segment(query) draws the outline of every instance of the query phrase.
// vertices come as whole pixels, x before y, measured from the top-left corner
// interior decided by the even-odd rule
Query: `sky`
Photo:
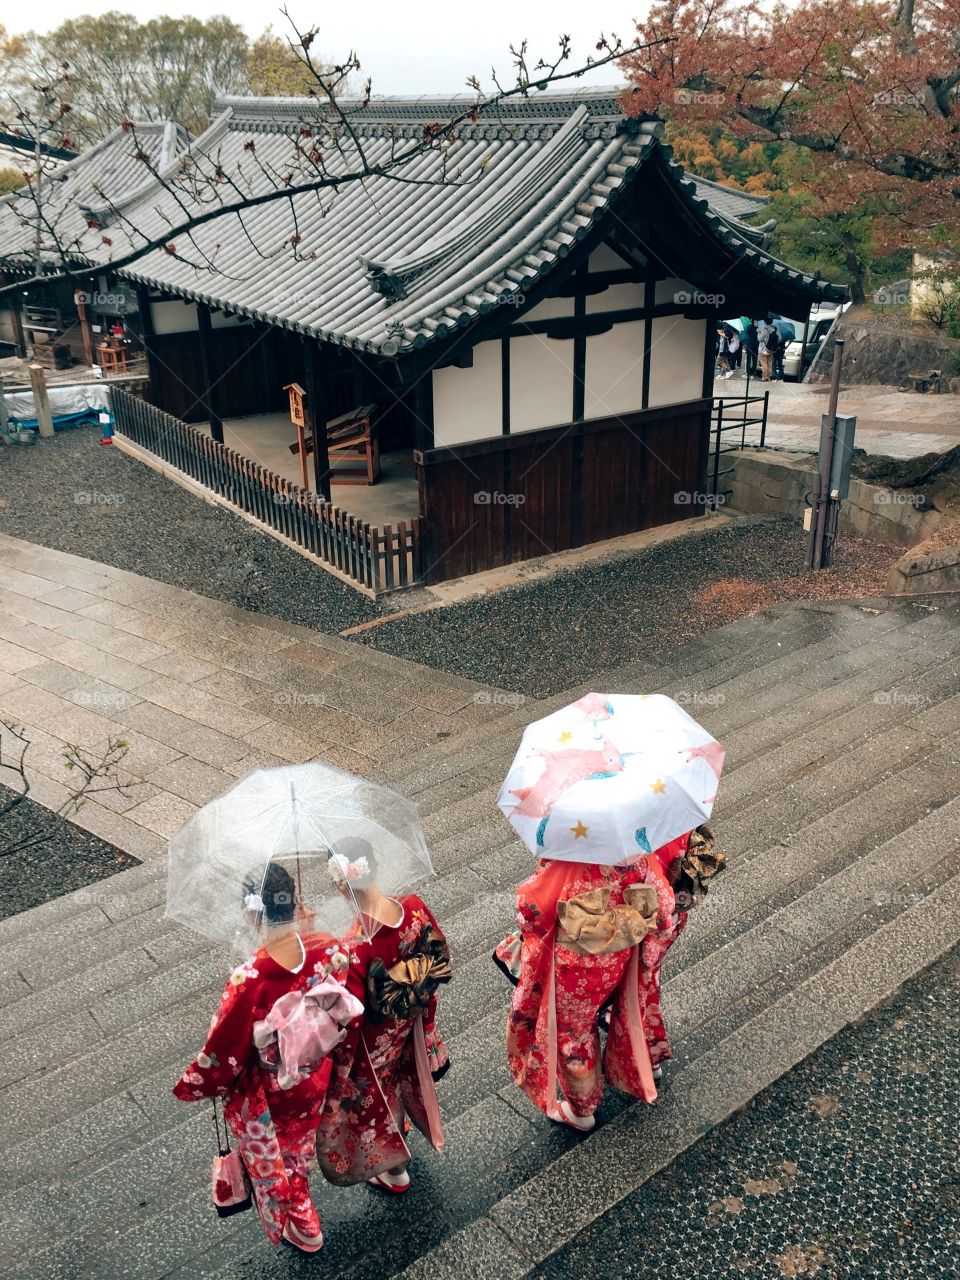
[[[577,67],[584,64],[593,52],[598,35],[616,32],[626,43],[633,37],[635,15],[647,8],[647,0],[603,0],[603,4],[571,7],[571,16],[564,16],[563,6],[541,0],[484,0],[460,5],[454,0],[417,0],[412,5],[376,0],[320,4],[306,0],[288,0],[288,7],[299,28],[320,27],[314,48],[331,61],[344,57],[353,47],[360,57],[363,74],[372,76],[374,94],[454,93],[464,91],[466,77],[475,72],[487,86],[492,65],[502,77],[511,77],[510,44],[526,38],[534,58],[552,56],[561,33],[570,34]],[[225,12],[254,36],[271,24],[278,35],[289,28],[280,10],[283,0],[201,0],[185,4],[172,0],[48,0],[30,12],[31,25],[37,30],[51,30],[70,17],[113,10],[133,13],[142,21],[159,14],[193,14],[202,19]],[[578,85],[616,84],[621,78],[613,64],[585,76]],[[12,4],[0,4],[0,21],[11,31],[19,30]]]

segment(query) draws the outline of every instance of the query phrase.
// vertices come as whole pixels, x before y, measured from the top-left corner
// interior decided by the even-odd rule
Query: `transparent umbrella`
[[[404,893],[433,872],[416,805],[393,791],[331,766],[316,762],[251,772],[192,816],[170,839],[166,915],[200,934],[249,952],[274,927],[295,925],[301,933],[324,932],[338,937],[355,925],[365,926],[352,888],[374,876],[383,893],[392,896]]]

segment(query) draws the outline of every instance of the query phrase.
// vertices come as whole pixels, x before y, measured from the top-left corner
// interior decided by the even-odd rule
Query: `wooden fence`
[[[423,573],[422,526],[421,517],[375,528],[269,470],[143,400],[113,386],[109,391],[117,431],[136,445],[159,458],[238,508],[376,594],[421,582]]]

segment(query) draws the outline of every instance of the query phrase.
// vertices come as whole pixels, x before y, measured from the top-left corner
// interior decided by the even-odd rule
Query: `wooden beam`
[[[209,306],[198,302],[196,306],[198,322],[198,331],[201,380],[203,384],[200,398],[209,415],[211,435],[215,441],[222,444],[224,440],[222,419],[217,410],[216,384],[214,380],[215,369],[210,311]]]
[[[146,285],[137,284],[137,295],[142,337],[147,366],[151,402],[162,409],[158,371],[159,357],[156,353],[154,342],[156,336],[149,289]]]
[[[641,406],[644,410],[649,407],[649,396],[651,369],[651,355],[653,343],[653,313],[644,316],[643,362],[642,375]],[[648,271],[644,281],[644,307],[655,305],[656,289],[656,277],[654,272]]]
[[[415,431],[416,449],[423,451],[434,447],[434,415],[432,377],[432,370],[428,370],[417,380],[412,389],[412,409],[415,419]]]
[[[510,377],[510,340],[507,336],[501,339],[501,412],[502,418],[501,435],[510,435],[510,390],[511,386]]]
[[[585,410],[586,351],[588,333],[603,331],[587,328],[586,293],[581,287],[575,297],[573,322],[576,327],[573,340],[573,391],[572,422],[583,421]],[[575,282],[580,286],[584,284],[587,273],[587,265],[585,262],[577,271]],[[579,487],[575,487],[575,492],[579,492]]]
[[[22,313],[22,301],[16,294],[12,294],[12,313],[15,342],[17,349],[17,353],[20,358],[26,358],[28,354]]]
[[[327,411],[324,401],[322,381],[318,367],[320,352],[318,345],[314,340],[304,335],[302,339],[304,348],[304,366],[306,429],[313,436],[314,493],[330,502],[330,468],[327,443],[326,426]]]
[[[92,336],[85,298],[82,292],[78,290],[75,294],[77,312],[83,347],[85,360],[88,365],[94,365],[93,343]]]

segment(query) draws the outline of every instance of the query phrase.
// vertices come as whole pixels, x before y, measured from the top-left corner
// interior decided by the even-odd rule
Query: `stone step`
[[[723,689],[729,696],[711,709],[731,750],[717,818],[731,864],[671,954],[663,993],[678,1063],[657,1109],[631,1108],[612,1095],[604,1105],[605,1126],[587,1141],[541,1120],[510,1082],[502,1049],[508,987],[487,954],[513,916],[513,888],[533,865],[493,805],[503,752],[515,749],[523,714],[502,718],[454,760],[458,767],[422,787],[438,877],[423,890],[448,929],[458,974],[444,1001],[442,1023],[456,1066],[440,1085],[449,1153],[418,1160],[418,1219],[362,1189],[319,1192],[331,1245],[328,1263],[341,1278],[393,1273],[397,1238],[438,1266],[456,1250],[464,1274],[498,1240],[505,1244],[499,1276],[514,1274],[515,1205],[535,1196],[544,1178],[566,1177],[573,1198],[597,1165],[571,1176],[570,1160],[617,1127],[632,1146],[633,1169],[643,1167],[648,1138],[659,1151],[687,1131],[685,1102],[711,1115],[701,1073],[755,1042],[771,1071],[775,1044],[765,1017],[792,1043],[797,1028],[810,1032],[813,986],[828,971],[849,975],[877,937],[900,938],[904,920],[957,909],[944,901],[960,855],[952,834],[960,808],[960,737],[957,615],[903,609],[879,616],[806,608],[800,624],[784,610],[714,634],[680,659],[685,688]],[[226,963],[203,943],[181,953],[186,934],[163,924],[157,879],[136,868],[96,887],[105,899],[91,904],[71,894],[64,914],[50,908],[0,938],[0,956],[15,962],[11,1002],[0,1011],[0,1065],[10,1126],[0,1163],[9,1192],[0,1225],[15,1274],[28,1274],[15,1242],[43,1233],[49,1244],[36,1261],[45,1275],[262,1276],[288,1274],[289,1256],[267,1250],[250,1214],[214,1226],[207,1198],[204,1122],[171,1097],[170,1084],[200,1042]],[[45,932],[66,955],[80,999],[65,1002],[54,982],[26,994],[18,984],[38,974]],[[48,1024],[80,1035],[75,1056],[64,1062]],[[928,703],[871,700],[877,689],[930,698]],[[111,896],[127,883],[135,915],[124,919]],[[774,653],[745,653],[748,638],[763,636]],[[948,945],[951,915],[937,937],[920,940],[929,948]],[[71,1205],[60,1222],[50,1218],[58,1199]],[[842,678],[821,686],[827,660]],[[847,980],[845,1016],[857,1016]],[[650,670],[638,667],[640,688],[650,688]],[[732,1058],[741,1075],[753,1059]],[[795,1027],[784,1011],[800,1008]]]
[[[836,877],[799,898],[788,911],[742,939],[737,950],[718,954],[709,974],[695,973],[667,984],[665,999],[678,1028],[676,1068],[684,1071],[721,1050],[763,1014],[717,1029],[716,1000],[729,1001],[736,982],[757,985],[774,969],[789,988],[807,983],[836,958],[824,946],[843,911],[873,904],[851,890],[870,882],[892,899],[930,859],[940,859],[939,833],[931,822],[904,849],[901,841],[891,841]],[[455,1166],[446,1157],[433,1169],[428,1155],[418,1166],[418,1190],[432,1200],[436,1194],[441,1213],[439,1224],[449,1234],[518,1194],[530,1177],[542,1182],[556,1160],[567,1160],[577,1139],[568,1132],[550,1127],[516,1095],[520,1107],[509,1106],[511,1084],[504,1098],[487,1091],[476,1104],[460,1109],[465,1095],[443,1097],[450,1149],[460,1152]],[[189,1131],[181,1124],[174,1133],[181,1152],[201,1163],[200,1172],[184,1177],[176,1160],[170,1164],[171,1144],[152,1143],[142,1154],[157,1153],[151,1162],[156,1199],[148,1196],[146,1208],[158,1208],[144,1223],[141,1203],[137,1229],[123,1227],[130,1210],[130,1156],[104,1171],[105,1185],[120,1195],[111,1210],[120,1228],[119,1244],[111,1234],[106,1258],[102,1252],[103,1225],[86,1247],[113,1270],[127,1256],[131,1238],[162,1239],[184,1197],[202,1195],[202,1166],[207,1157],[199,1124]],[[352,1276],[351,1266],[363,1264],[367,1275],[389,1265],[389,1255],[381,1259],[367,1232],[358,1228],[353,1206],[342,1193],[321,1187],[319,1197],[331,1244],[336,1243],[337,1275]],[[228,1275],[247,1252],[259,1275],[278,1275],[254,1232],[234,1230],[211,1253],[193,1263],[192,1275]],[[46,1188],[35,1201],[20,1199],[10,1226],[21,1229],[44,1218],[55,1198]],[[67,1275],[66,1262],[85,1256],[75,1239],[68,1246],[42,1255],[46,1275]],[[451,1038],[456,1061],[463,1052],[482,1052],[484,1045],[475,1033]],[[659,1106],[644,1117],[662,1125],[661,1107],[677,1094],[678,1083],[672,1079]],[[895,909],[897,918],[915,909],[919,895],[906,895]],[[616,1102],[603,1116],[612,1125],[628,1109]],[[482,1030],[504,1029],[502,1008]],[[942,889],[943,880],[934,880],[920,902]],[[502,1075],[497,1069],[483,1083],[490,1091]],[[167,1266],[177,1262],[178,1247],[163,1254]],[[469,1170],[469,1191],[464,1195],[462,1170]],[[159,1177],[160,1172],[178,1180],[174,1187]],[[832,915],[821,910],[824,899],[833,905]],[[954,802],[949,817],[955,821],[960,802]],[[482,1141],[470,1141],[471,1128],[482,1135]],[[771,946],[771,926],[779,941]],[[82,1213],[69,1221],[82,1224]],[[224,1265],[224,1248],[232,1260]],[[713,1023],[714,1035],[703,1033]]]

